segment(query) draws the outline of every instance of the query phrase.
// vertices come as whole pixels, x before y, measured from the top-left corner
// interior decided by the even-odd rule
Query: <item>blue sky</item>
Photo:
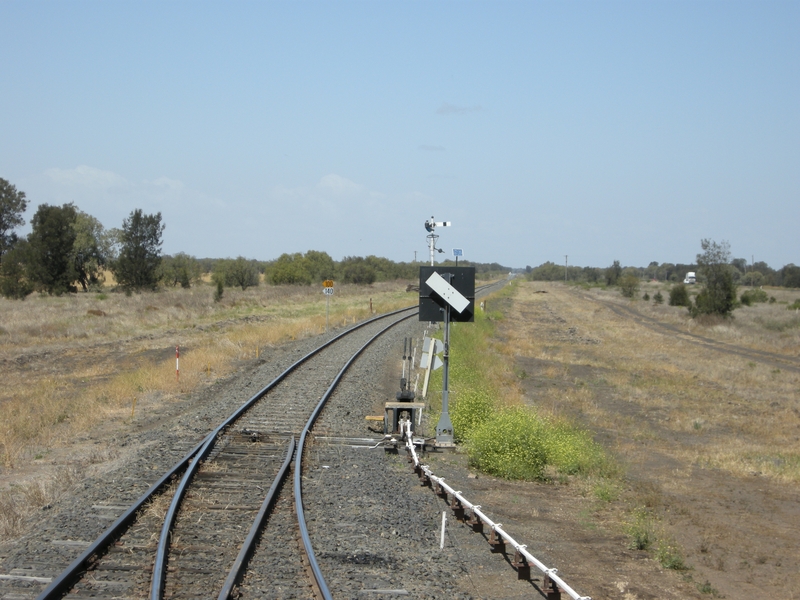
[[[0,9],[0,175],[25,191],[31,203],[28,220],[38,205],[70,202],[114,228],[135,208],[163,213],[164,251],[214,257],[241,256],[269,260],[285,252],[326,251],[335,259],[373,254],[404,261],[427,258],[424,221],[431,216],[454,223],[439,232],[441,249],[463,248],[465,259],[517,267],[547,262],[600,266],[694,261],[702,238],[730,241],[732,255],[780,266],[800,259],[800,3],[791,2],[91,2],[2,1]]]

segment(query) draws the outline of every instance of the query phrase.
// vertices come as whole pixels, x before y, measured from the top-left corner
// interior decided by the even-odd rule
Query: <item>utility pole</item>
[[[565,255],[565,283],[567,282],[568,272],[568,255]]]

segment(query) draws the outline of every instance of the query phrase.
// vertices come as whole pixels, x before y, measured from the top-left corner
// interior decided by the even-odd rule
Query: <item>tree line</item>
[[[164,229],[160,213],[148,215],[136,208],[123,222],[121,228],[106,230],[96,218],[80,210],[72,202],[60,206],[43,204],[38,207],[31,220],[31,233],[21,239],[14,230],[24,224],[23,216],[28,204],[26,195],[6,180],[0,178],[0,293],[9,298],[23,298],[35,291],[56,295],[77,291],[79,287],[85,291],[102,284],[106,270],[111,271],[121,289],[152,289],[157,285],[160,275],[162,233]]]
[[[616,260],[607,268],[561,266],[549,261],[537,267],[526,267],[526,276],[529,280],[550,281],[558,280],[618,287],[622,295],[629,298],[636,297],[642,279],[670,282],[674,284],[669,291],[669,305],[686,307],[692,316],[711,315],[729,316],[733,310],[743,305],[750,305],[754,302],[775,302],[775,298],[769,298],[761,286],[768,285],[796,288],[800,287],[800,268],[791,263],[778,270],[773,269],[763,262],[748,265],[746,259],[731,258],[730,245],[727,241],[718,242],[708,239],[701,239],[702,252],[697,255],[695,264],[688,265],[652,262],[646,267],[623,267]],[[684,282],[688,272],[696,273],[696,282],[701,284],[700,291],[693,298]],[[737,298],[738,287],[743,285],[752,287]],[[663,296],[658,291],[653,299],[656,304],[663,303]],[[646,292],[642,299],[649,301],[649,296]]]
[[[21,239],[14,230],[25,224],[23,216],[28,206],[26,194],[4,179],[0,178],[0,294],[8,298],[24,298],[33,292],[57,295],[72,292],[98,290],[105,284],[105,272],[112,273],[119,289],[126,292],[152,290],[162,286],[179,286],[188,288],[199,283],[208,275],[220,294],[224,287],[239,287],[243,290],[259,285],[262,281],[272,285],[312,285],[330,279],[343,283],[366,285],[381,281],[414,280],[418,277],[420,262],[396,262],[376,256],[347,256],[336,262],[327,252],[310,250],[305,253],[286,253],[274,260],[262,261],[240,257],[233,259],[198,258],[182,252],[172,255],[161,255],[162,235],[165,228],[160,212],[153,215],[136,208],[123,222],[121,228],[105,229],[97,219],[70,203],[60,206],[40,205],[31,220],[31,233]],[[496,263],[476,263],[461,261],[461,266],[475,266],[479,279],[505,275],[510,269]]]
[[[612,265],[605,268],[570,266],[561,265],[548,261],[536,267],[526,266],[525,275],[529,280],[540,281],[565,281],[581,283],[615,285],[623,275],[630,274],[641,280],[651,280],[676,283],[684,280],[688,272],[698,272],[701,266],[696,262],[692,264],[650,262],[647,267],[621,266],[619,261],[615,260]],[[729,258],[726,262],[730,267],[731,276],[736,284],[744,286],[770,286],[794,288],[800,287],[800,267],[790,263],[779,269],[773,269],[767,263],[762,261],[751,264],[744,258]]]

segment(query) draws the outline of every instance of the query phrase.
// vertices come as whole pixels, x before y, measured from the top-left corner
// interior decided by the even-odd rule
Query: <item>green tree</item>
[[[119,240],[121,245],[119,256],[112,266],[112,270],[119,285],[127,289],[155,289],[159,280],[159,269],[161,261],[161,254],[162,236],[165,226],[161,221],[161,213],[150,215],[143,214],[142,209],[135,209],[123,222]]]
[[[200,279],[201,273],[201,266],[199,262],[195,257],[182,252],[180,252],[172,256],[168,255],[162,256],[161,268],[161,274],[160,278],[166,285],[175,286],[179,284],[186,289],[190,288],[192,283]]]
[[[780,283],[783,287],[797,288],[800,287],[800,268],[791,263],[782,268],[779,273]]]
[[[7,251],[0,266],[0,294],[9,299],[23,299],[33,291],[33,287],[26,275],[26,271],[28,244],[27,240],[18,240],[11,249]]]
[[[15,186],[9,183],[6,179],[0,178],[0,262],[5,253],[13,247],[17,240],[17,235],[12,231],[17,227],[22,226],[25,222],[22,216],[27,208],[27,202],[25,193],[17,190]]]
[[[376,273],[374,267],[370,265],[363,257],[346,257],[339,263],[340,278],[345,283],[350,283],[360,285],[371,285],[376,279]]]
[[[103,271],[113,253],[113,237],[111,233],[106,231],[98,219],[77,209],[73,228],[76,232],[71,255],[78,282],[84,291],[88,291],[89,286],[101,284],[104,280]]]
[[[741,281],[742,284],[747,286],[758,287],[764,284],[765,279],[763,274],[757,271],[752,270],[745,274]]]
[[[259,270],[257,261],[253,260],[249,260],[243,257],[239,256],[235,260],[227,261],[225,272],[225,283],[229,286],[239,286],[243,291],[250,287],[255,287],[259,285]]]
[[[627,273],[618,279],[618,283],[622,295],[627,298],[634,298],[638,291],[640,283],[638,277],[632,273]]]
[[[311,277],[313,282],[316,283],[329,279],[333,279],[335,274],[335,264],[332,258],[325,252],[310,250],[304,256],[306,264],[306,269]]]
[[[27,264],[27,271],[29,279],[36,289],[58,295],[76,290],[73,284],[79,277],[75,269],[73,251],[77,234],[74,227],[78,212],[72,203],[59,206],[43,204],[39,206],[31,221],[32,230],[28,237]]]
[[[622,269],[618,260],[615,260],[612,265],[605,270],[605,276],[607,285],[611,286],[616,285],[622,273]]]
[[[719,243],[704,238],[701,242],[702,253],[697,255],[698,269],[704,281],[704,288],[695,299],[695,304],[692,310],[693,317],[702,314],[715,314],[728,317],[736,305],[737,295],[737,287],[735,283],[733,272],[734,268],[730,263],[730,246],[726,240]]]
[[[678,306],[691,307],[691,302],[687,287],[682,283],[677,283],[670,288],[668,304],[671,306]]]
[[[271,282],[276,285],[310,285],[312,282],[312,275],[308,272],[307,262],[301,253],[288,254],[284,252],[275,262],[272,267],[270,275]]]

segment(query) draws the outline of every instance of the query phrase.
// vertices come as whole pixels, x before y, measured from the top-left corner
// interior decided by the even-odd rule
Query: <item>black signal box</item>
[[[451,286],[468,300],[470,304],[460,313],[451,307],[449,319],[453,322],[473,322],[475,307],[475,267],[435,266],[421,266],[420,270],[419,301],[419,320],[425,322],[444,322],[445,318],[444,308],[448,305],[446,301],[426,283],[434,271],[444,278]]]

